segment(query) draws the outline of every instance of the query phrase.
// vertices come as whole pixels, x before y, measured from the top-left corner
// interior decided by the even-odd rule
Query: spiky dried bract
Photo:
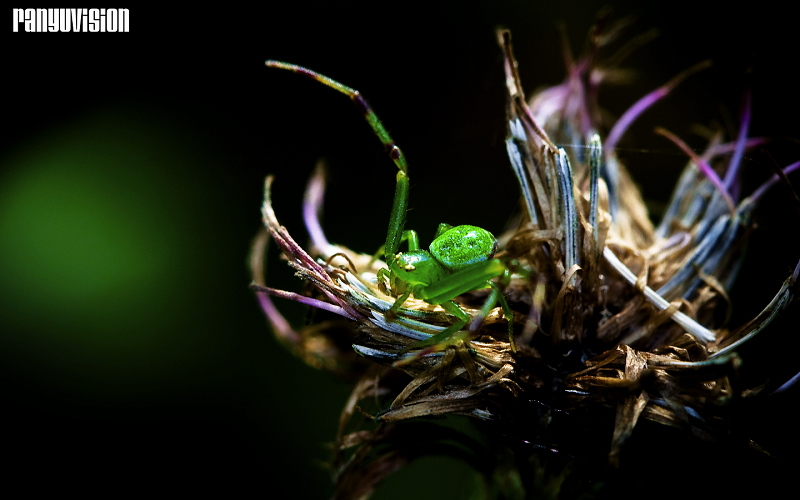
[[[759,317],[733,331],[718,323],[717,310],[730,308],[728,292],[739,265],[752,214],[764,189],[737,203],[738,164],[743,151],[761,141],[746,139],[750,110],[745,109],[736,142],[724,145],[719,133],[702,155],[692,154],[659,225],[652,224],[638,189],[610,147],[603,148],[600,134],[611,129],[614,144],[636,118],[702,63],[638,101],[619,126],[603,123],[596,98],[599,85],[618,71],[603,60],[618,62],[629,46],[603,59],[603,54],[621,30],[612,24],[605,33],[595,30],[585,56],[570,61],[567,81],[525,100],[508,32],[499,31],[508,88],[507,150],[526,205],[520,225],[498,239],[504,243],[497,255],[513,272],[503,291],[513,311],[514,347],[509,341],[502,309],[481,312],[487,290],[470,292],[455,299],[472,319],[467,329],[434,346],[423,342],[453,322],[443,308],[410,297],[395,315],[389,311],[395,299],[378,277],[384,261],[328,243],[316,217],[322,203],[322,172],[319,168],[310,182],[304,210],[316,260],[295,242],[273,213],[268,178],[263,209],[264,224],[297,275],[314,286],[305,296],[263,286],[263,238],[258,240],[253,252],[254,286],[276,333],[310,364],[359,379],[341,418],[335,461],[339,492],[366,499],[379,480],[421,453],[434,452],[439,439],[401,432],[403,421],[429,416],[466,415],[517,436],[520,441],[539,440],[542,447],[557,450],[572,428],[551,423],[590,411],[614,414],[606,439],[609,462],[618,465],[622,447],[642,419],[678,428],[706,440],[726,435],[726,424],[718,409],[737,394],[729,380],[739,364],[738,347],[761,330],[794,299],[797,270]],[[294,299],[339,316],[294,331],[271,303],[270,295]],[[490,480],[517,477],[501,461],[486,465],[491,452],[458,450]]]

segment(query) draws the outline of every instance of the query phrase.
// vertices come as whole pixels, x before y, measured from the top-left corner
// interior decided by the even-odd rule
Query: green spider
[[[455,317],[455,322],[439,333],[406,349],[451,344],[454,335],[465,327],[472,318],[453,299],[462,294],[484,288],[492,288],[480,312],[479,322],[499,301],[508,324],[509,339],[513,349],[513,314],[500,288],[490,280],[500,277],[506,282],[510,279],[510,270],[501,260],[493,258],[498,248],[498,241],[489,231],[475,226],[440,224],[428,250],[421,249],[416,231],[405,229],[406,212],[408,208],[410,183],[407,164],[403,153],[390,136],[380,120],[359,92],[330,78],[303,67],[279,61],[267,60],[265,66],[287,70],[307,76],[350,97],[359,108],[398,168],[396,188],[383,253],[387,266],[378,272],[378,280],[384,290],[396,299],[385,315],[390,320],[396,316],[401,307],[410,296],[433,305],[439,305]],[[400,253],[401,242],[406,242],[408,250]]]

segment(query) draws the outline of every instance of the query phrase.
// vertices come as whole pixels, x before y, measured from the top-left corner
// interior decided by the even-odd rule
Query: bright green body
[[[482,310],[482,318],[499,300],[509,321],[509,331],[511,336],[512,316],[509,307],[497,286],[489,280],[508,275],[507,268],[500,260],[492,258],[498,247],[497,241],[491,233],[476,226],[464,225],[453,227],[441,223],[435,238],[427,251],[420,249],[415,231],[406,231],[399,240],[408,242],[409,251],[396,253],[386,257],[388,267],[379,274],[380,279],[388,279],[390,291],[397,298],[389,311],[388,317],[394,315],[410,295],[434,305],[440,305],[457,318],[456,322],[438,334],[416,345],[419,346],[441,344],[447,345],[448,339],[456,332],[460,331],[470,320],[470,316],[451,299],[472,290],[491,287],[492,291]]]
[[[406,238],[409,243],[409,251],[405,253],[397,253],[387,262],[393,289],[397,290],[405,284],[415,290],[414,296],[426,301],[424,288],[433,285],[457,272],[475,268],[491,259],[497,249],[497,241],[491,233],[479,227],[466,225],[451,227],[441,223],[439,230],[428,251],[419,249],[418,241],[413,231],[408,231]],[[474,288],[487,283],[478,283]],[[440,302],[430,302],[436,304]]]
[[[505,271],[505,266],[498,260],[492,258],[497,249],[497,241],[491,233],[479,227],[466,225],[453,227],[441,223],[437,234],[427,251],[420,249],[415,231],[407,231],[402,239],[408,241],[409,251],[396,253],[392,258],[387,259],[388,271],[383,271],[382,276],[387,276],[393,292],[402,298],[411,293],[414,297],[433,304],[441,304],[460,294],[473,290],[490,286],[487,280],[502,275]],[[395,312],[402,304],[403,300],[398,299],[392,308]]]

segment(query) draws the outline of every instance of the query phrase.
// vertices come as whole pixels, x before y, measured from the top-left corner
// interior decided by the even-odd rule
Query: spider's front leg
[[[407,209],[408,211],[410,181],[408,175],[401,170],[397,173],[395,194],[389,220],[387,232],[387,236],[384,248],[384,255],[387,262],[397,254],[404,235],[404,231]],[[412,244],[418,248],[418,242],[415,231],[408,231],[405,234],[413,237],[408,237],[409,249],[412,250]]]
[[[408,168],[405,157],[400,148],[396,144],[376,114],[358,91],[326,76],[304,67],[279,61],[269,60],[265,64],[269,67],[282,69],[306,76],[320,83],[348,96],[359,109],[375,134],[384,146],[390,157],[398,169],[395,194],[388,227],[386,241],[384,247],[384,254],[387,262],[396,255],[404,236],[404,230],[409,197],[409,185]]]
[[[395,283],[396,277],[391,271],[392,265],[398,258],[397,250],[399,250],[399,244],[394,253],[385,258],[387,267],[379,270],[377,274],[378,285],[382,292],[387,295],[396,296],[400,295],[393,306],[388,312],[390,316],[394,316],[399,308],[410,295],[411,289],[406,290],[405,283],[399,291]],[[419,240],[416,231],[413,230],[403,231],[400,243],[406,240],[409,253],[419,251]],[[380,255],[384,253],[383,249],[374,254],[370,262],[370,266]],[[392,226],[390,222],[390,230]],[[395,234],[391,233],[392,237]]]

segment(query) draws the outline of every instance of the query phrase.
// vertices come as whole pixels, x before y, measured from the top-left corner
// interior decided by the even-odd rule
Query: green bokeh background
[[[319,158],[327,159],[330,181],[325,223],[330,239],[369,253],[381,244],[393,185],[392,165],[346,98],[295,76],[262,67],[268,57],[306,65],[363,91],[410,158],[414,186],[409,223],[427,239],[440,221],[476,223],[498,233],[516,206],[517,188],[504,156],[504,105],[502,61],[493,36],[496,26],[512,28],[522,77],[529,90],[561,80],[563,72],[556,25],[564,20],[575,51],[604,2],[562,2],[558,6],[532,2],[444,2],[434,7],[357,8],[332,3],[213,9],[131,8],[131,34],[5,34],[5,127],[0,154],[0,369],[8,478],[35,482],[32,487],[114,492],[162,484],[175,491],[202,492],[211,488],[292,491],[300,498],[326,498],[331,490],[324,463],[349,386],[296,360],[273,340],[250,290],[246,261],[250,240],[258,228],[264,176],[275,173],[275,211],[299,241],[305,240],[300,211],[304,183]],[[666,102],[645,115],[628,139],[633,148],[620,151],[657,211],[685,160],[651,130],[660,124],[701,147],[689,125],[724,119],[723,106],[735,117],[749,66],[754,97],[752,134],[797,137],[800,102],[792,76],[799,47],[789,18],[769,9],[708,15],[691,12],[692,4],[616,2],[617,16],[639,12],[635,33],[657,26],[662,36],[629,58],[628,65],[642,71],[633,85],[609,90],[603,103],[617,116],[640,96],[700,59],[714,58],[716,67],[690,79]],[[734,296],[738,325],[763,307],[796,262],[798,217],[784,195],[770,197],[759,220],[761,230]],[[474,484],[467,467],[454,461],[425,459],[389,481],[380,489],[378,498],[466,498]],[[770,366],[784,380],[800,369],[788,350],[776,358],[753,355],[749,367]],[[272,251],[269,284],[292,290],[300,285]],[[747,182],[756,183],[770,172],[763,157],[748,158]],[[772,150],[781,166],[798,159],[800,149],[784,143]],[[781,426],[780,401],[757,417]],[[279,304],[293,322],[302,323],[305,310],[292,304]]]

